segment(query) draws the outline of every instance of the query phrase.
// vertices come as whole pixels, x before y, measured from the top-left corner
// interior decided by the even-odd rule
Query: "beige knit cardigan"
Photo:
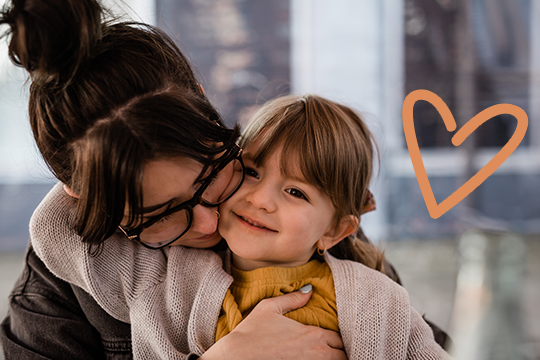
[[[151,250],[127,240],[124,235],[116,234],[105,242],[100,256],[89,256],[88,248],[70,228],[70,218],[73,214],[73,199],[65,194],[61,184],[57,184],[35,210],[30,223],[31,242],[37,254],[57,277],[82,288],[92,295],[100,306],[118,320],[131,323],[134,359],[183,359],[190,353],[203,354],[214,342],[215,329],[224,296],[233,279],[227,271],[230,261],[209,250],[201,250],[174,246],[162,251]],[[333,273],[341,336],[349,359],[441,359],[449,357],[434,340],[431,330],[410,304],[407,291],[384,275],[355,262],[338,260],[327,254],[325,258]]]

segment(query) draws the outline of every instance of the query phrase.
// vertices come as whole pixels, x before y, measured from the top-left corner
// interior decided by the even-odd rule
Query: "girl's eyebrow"
[[[312,183],[308,181],[304,175],[299,170],[295,171],[291,171],[289,170],[287,174],[283,174],[282,172],[282,175],[290,179],[291,180],[299,182],[306,185],[315,187]]]

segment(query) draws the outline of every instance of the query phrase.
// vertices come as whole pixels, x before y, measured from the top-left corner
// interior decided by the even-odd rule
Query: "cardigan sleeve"
[[[132,341],[133,351],[136,359],[184,359],[188,353],[201,355],[214,344],[216,325],[224,295],[233,278],[223,270],[221,258],[215,253],[209,250],[185,248],[180,246],[170,247],[167,273],[163,282],[147,288],[134,301],[130,310],[132,329]]]
[[[326,253],[325,258],[331,268],[334,280],[340,332],[348,359],[382,358],[395,359],[445,359],[449,358],[448,354],[436,343],[432,331],[416,310],[412,307],[406,290],[385,275],[356,262],[345,260],[339,260]]]
[[[435,341],[432,329],[427,324],[418,312],[410,305],[410,322],[411,326],[409,338],[409,345],[407,351],[407,358],[412,360],[416,359],[420,360],[429,359],[451,359],[450,355],[438,344]]]
[[[75,233],[71,226],[76,201],[64,192],[63,186],[60,182],[53,188],[36,209],[30,221],[30,231],[31,241],[36,253],[53,274],[65,281],[82,288],[92,296],[100,306],[112,316],[123,322],[130,322],[129,310],[130,304],[136,297],[148,287],[152,286],[161,281],[165,275],[167,259],[162,251],[151,250],[127,240],[120,234],[115,234],[110,238],[105,240],[98,256],[90,256],[88,245],[82,242],[82,238]]]

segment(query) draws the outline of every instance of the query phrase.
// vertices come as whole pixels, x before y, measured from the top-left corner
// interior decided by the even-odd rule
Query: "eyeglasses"
[[[167,210],[161,214],[151,218],[135,228],[129,229],[119,226],[120,230],[131,240],[137,241],[147,248],[159,249],[171,244],[187,233],[193,222],[193,208],[198,205],[209,207],[215,207],[227,200],[235,193],[244,181],[244,165],[241,155],[243,150],[236,145],[224,154],[197,190],[191,199]]]

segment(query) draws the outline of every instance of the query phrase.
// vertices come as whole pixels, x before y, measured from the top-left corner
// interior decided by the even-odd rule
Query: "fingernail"
[[[311,292],[312,290],[312,285],[310,284],[308,284],[304,286],[299,289],[299,291],[305,294]]]

